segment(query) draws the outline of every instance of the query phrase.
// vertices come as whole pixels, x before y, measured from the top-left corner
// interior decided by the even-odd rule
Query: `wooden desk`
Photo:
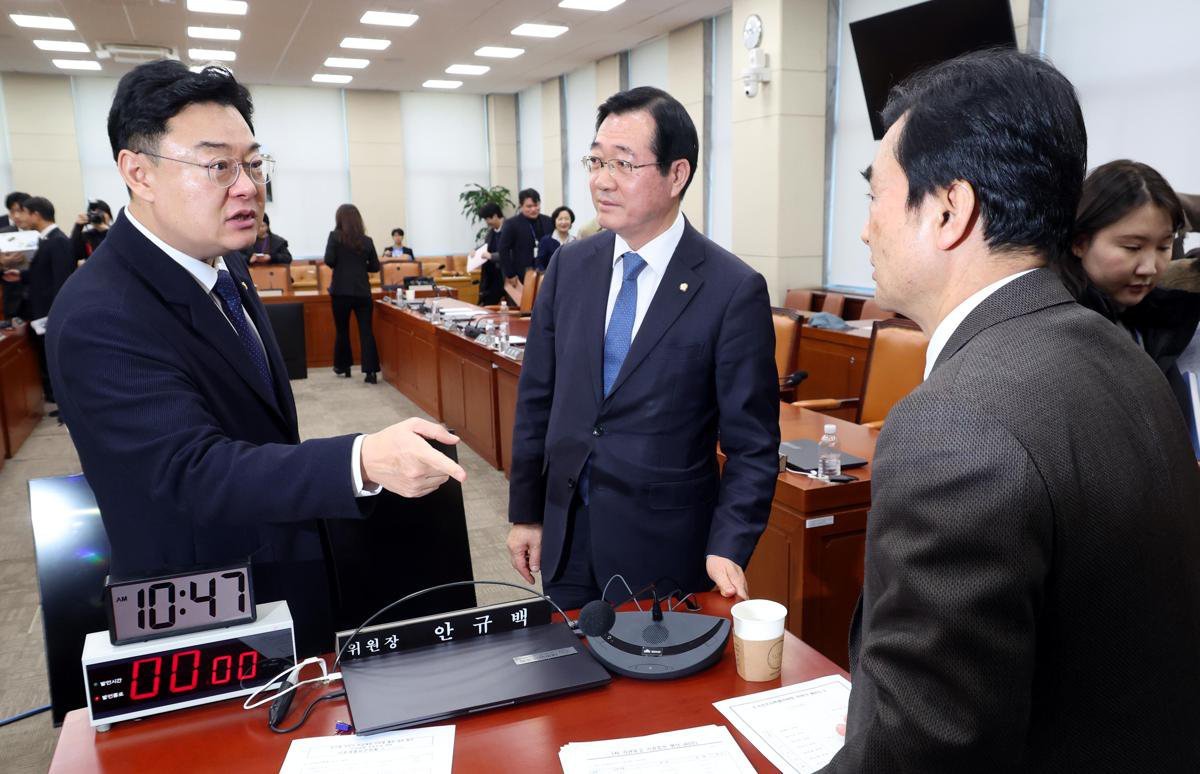
[[[280,304],[299,303],[304,305],[304,314],[306,357],[306,364],[310,367],[330,367],[333,363],[333,352],[335,333],[330,296],[313,290],[298,290],[288,294],[260,297],[264,304]],[[354,364],[361,363],[361,355],[357,322],[355,316],[351,314],[350,319],[349,334]],[[378,299],[383,295],[380,291],[373,291],[373,298]],[[373,329],[378,327],[378,317],[373,319]],[[375,333],[378,345],[379,332],[376,328]]]
[[[871,463],[878,431],[812,411],[783,404],[779,411],[782,440],[819,439],[825,423],[835,423],[843,450],[869,460],[867,466],[846,470],[860,480],[846,484],[828,484],[788,471],[779,476],[769,521],[746,571],[753,596],[772,599],[789,607],[787,629],[845,668],[848,664],[847,644],[850,620],[863,582],[866,520],[870,502]]]
[[[11,458],[33,431],[44,413],[43,387],[36,354],[28,337],[27,324],[23,324],[0,332],[0,436],[3,440],[0,444],[0,468],[4,459]]]
[[[808,377],[797,388],[795,400],[822,398],[847,398],[860,396],[865,372],[865,365],[871,337],[871,328],[853,326],[850,330],[842,331],[814,328],[804,324],[796,338],[796,368],[807,371]],[[850,420],[854,420],[856,408],[851,408],[832,411],[831,415]]]
[[[709,724],[728,724],[711,702],[844,672],[798,639],[786,635],[783,668],[780,680],[750,684],[737,677],[731,640],[721,661],[704,672],[674,681],[642,681],[617,676],[605,687],[443,721],[456,726],[453,771],[474,774],[481,772],[559,772],[558,751],[563,744],[657,733]],[[244,712],[238,699],[115,725],[111,731],[97,734],[88,724],[86,709],[67,714],[49,771],[74,774],[82,772],[184,771],[277,772],[292,739],[332,734],[334,722],[351,720],[343,699],[319,704],[304,727],[290,735],[277,735],[266,728],[267,706]],[[731,726],[732,734],[757,770],[772,771],[772,766]],[[729,602],[709,593],[701,599],[707,613],[728,616]],[[295,700],[289,720],[294,720],[312,697],[329,690],[308,688]]]

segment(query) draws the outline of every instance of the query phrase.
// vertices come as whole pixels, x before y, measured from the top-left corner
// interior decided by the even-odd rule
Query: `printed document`
[[[349,735],[297,739],[292,742],[279,774],[341,774],[348,771],[357,774],[392,774],[399,771],[408,774],[451,774],[455,726],[450,725],[396,731],[366,736]]]
[[[825,766],[843,745],[844,737],[836,728],[845,721],[851,683],[838,674],[805,682],[758,693],[715,702],[714,706],[769,760],[785,774],[809,774]]]
[[[630,738],[567,744],[560,749],[559,758],[565,774],[753,774],[754,769],[725,726],[709,725],[700,727]]]

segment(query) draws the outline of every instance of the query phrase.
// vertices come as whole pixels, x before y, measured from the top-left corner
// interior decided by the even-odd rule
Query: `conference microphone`
[[[788,389],[797,386],[805,380],[809,375],[807,371],[802,370],[798,370],[785,377],[780,378],[780,389]]]
[[[607,602],[600,600],[587,603],[580,611],[577,622],[579,630],[585,634],[593,654],[609,671],[640,679],[672,679],[696,673],[713,665],[720,659],[731,630],[730,621],[724,618],[688,612],[662,611],[661,600],[655,590],[654,603],[649,612],[643,611],[617,613]]]

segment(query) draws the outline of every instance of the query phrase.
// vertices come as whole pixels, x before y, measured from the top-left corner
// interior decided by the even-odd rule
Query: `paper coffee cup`
[[[787,612],[786,607],[774,601],[763,599],[741,601],[732,607],[734,648],[737,672],[742,679],[749,681],[769,681],[779,678],[782,664],[784,623]]]

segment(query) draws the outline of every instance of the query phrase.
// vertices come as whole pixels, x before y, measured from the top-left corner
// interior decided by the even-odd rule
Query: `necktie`
[[[630,348],[637,304],[637,277],[647,263],[636,253],[631,251],[622,255],[623,281],[616,299],[605,336],[603,370],[604,393],[607,397],[613,385]]]
[[[218,271],[218,278],[214,288],[230,321],[233,325],[248,357],[263,380],[269,394],[273,394],[273,387],[265,352],[251,329],[244,312],[235,282],[229,272],[223,269]]]

